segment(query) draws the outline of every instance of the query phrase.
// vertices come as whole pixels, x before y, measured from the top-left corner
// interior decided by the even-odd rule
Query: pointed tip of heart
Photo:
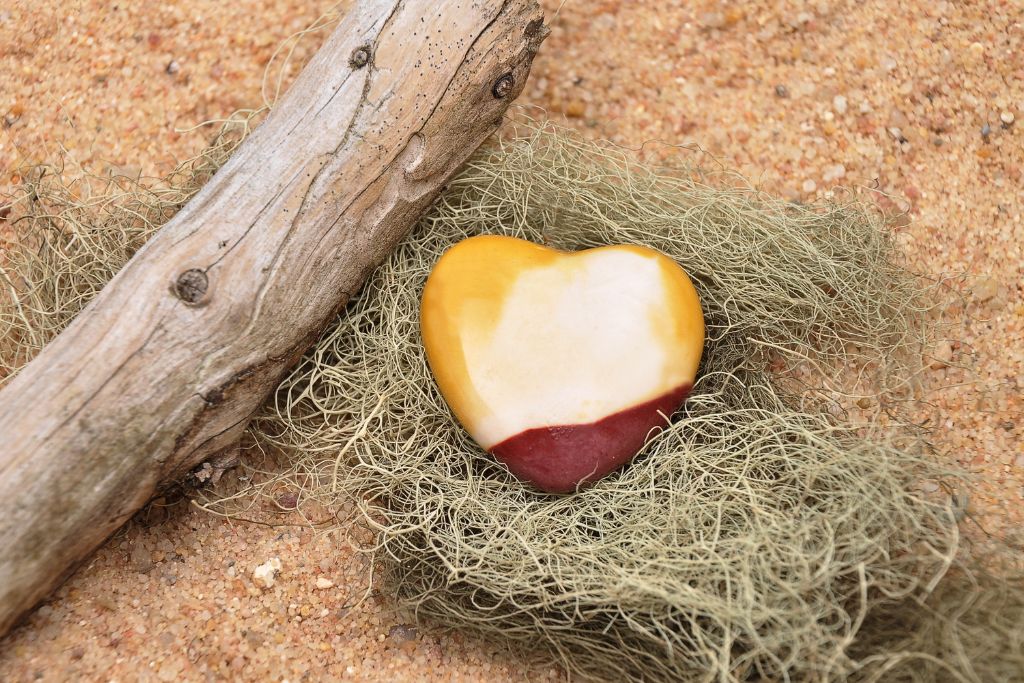
[[[548,493],[569,493],[595,481],[625,464],[641,449],[653,430],[667,425],[667,418],[681,406],[692,388],[691,384],[685,384],[657,398],[621,411],[592,423],[575,425],[560,425],[530,429],[509,438],[489,449],[515,475]]]

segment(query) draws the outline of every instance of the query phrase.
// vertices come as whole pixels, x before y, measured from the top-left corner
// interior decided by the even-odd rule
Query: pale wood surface
[[[546,30],[535,0],[363,0],[355,5],[272,113],[201,192],[152,239],[65,331],[0,392],[0,635],[149,499],[161,483],[173,480],[234,441],[277,382],[419,217],[468,155],[497,127],[509,103],[518,95]]]

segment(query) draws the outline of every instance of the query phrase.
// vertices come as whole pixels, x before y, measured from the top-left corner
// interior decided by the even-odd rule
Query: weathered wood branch
[[[0,392],[0,635],[60,583],[84,558],[147,501],[162,483],[174,480],[236,439],[275,385],[422,214],[465,159],[494,131],[511,101],[519,94],[546,29],[536,0],[360,0],[355,5],[271,114],[194,199],[145,246],[72,323]]]

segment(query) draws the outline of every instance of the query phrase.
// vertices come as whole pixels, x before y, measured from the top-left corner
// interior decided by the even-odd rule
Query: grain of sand
[[[872,198],[886,210],[906,213],[896,224],[916,265],[930,272],[955,276],[965,304],[956,309],[954,341],[940,343],[930,376],[940,455],[986,478],[970,495],[970,537],[982,541],[987,533],[1021,543],[1024,502],[1021,391],[1024,380],[1024,200],[1024,6],[1014,0],[978,2],[753,0],[745,3],[578,0],[567,2],[555,19],[521,102],[540,106],[585,133],[632,147],[655,140],[696,144],[748,175],[765,189],[798,201],[827,197],[840,184]],[[556,669],[536,669],[456,633],[420,632],[367,582],[367,565],[335,535],[317,535],[300,526],[267,526],[222,520],[169,499],[150,508],[103,546],[26,624],[0,643],[0,679],[13,681],[190,680],[544,681],[564,678]],[[0,7],[0,186],[16,183],[19,164],[65,158],[69,171],[163,174],[204,146],[210,130],[180,131],[261,103],[262,71],[281,41],[332,7],[331,2],[182,0],[176,3],[22,0]],[[281,562],[272,587],[256,585],[252,570],[275,557]],[[323,38],[319,33],[301,41],[285,84]],[[649,145],[641,152],[650,158],[669,152],[665,146]],[[544,2],[550,19],[560,2]]]

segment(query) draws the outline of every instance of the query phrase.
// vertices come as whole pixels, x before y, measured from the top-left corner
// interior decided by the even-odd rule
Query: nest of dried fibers
[[[1024,676],[1024,586],[1013,568],[969,558],[960,547],[957,510],[924,481],[961,482],[928,451],[928,435],[911,426],[918,366],[927,339],[933,287],[909,272],[884,222],[851,200],[807,207],[771,199],[726,172],[643,164],[630,152],[583,141],[570,133],[531,123],[477,153],[412,233],[281,386],[252,430],[257,442],[287,455],[289,463],[244,495],[294,487],[300,501],[353,510],[356,524],[370,530],[378,580],[425,621],[457,628],[556,660],[576,675],[606,681],[758,681],[762,680],[1011,681]],[[543,495],[523,486],[468,438],[442,400],[426,365],[418,330],[419,293],[428,273],[441,254],[457,240],[480,233],[513,235],[571,250],[620,242],[650,245],[675,259],[690,273],[702,298],[709,336],[698,381],[686,405],[627,468],[574,495]],[[81,197],[52,182],[36,182],[12,213],[23,248],[13,247],[1,276],[8,293],[0,300],[0,351],[7,370],[16,370],[91,297],[153,230],[186,200],[228,147],[222,140],[217,154],[179,171],[177,184],[143,187],[121,179],[96,196]],[[240,503],[233,497],[219,500],[222,511]]]

